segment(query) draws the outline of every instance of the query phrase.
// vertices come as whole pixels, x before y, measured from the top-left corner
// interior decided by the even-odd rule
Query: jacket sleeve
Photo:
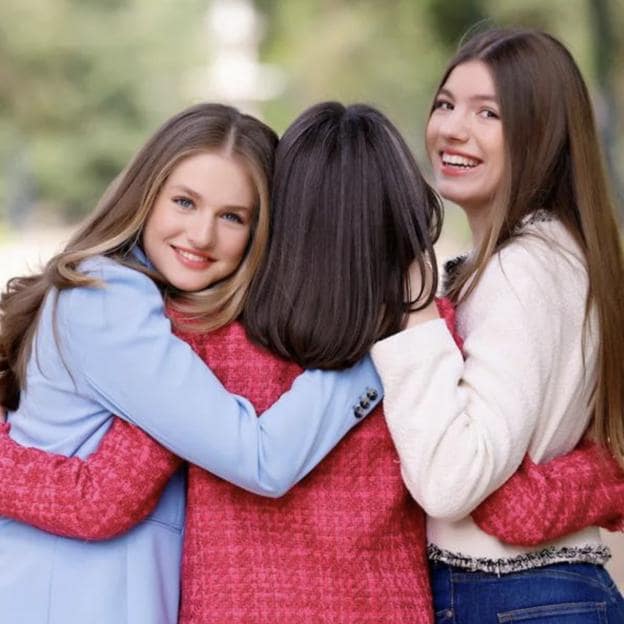
[[[61,292],[58,299],[58,327],[64,342],[64,351],[78,390],[112,413],[141,428],[175,454],[236,485],[258,494],[280,496],[307,474],[362,417],[370,413],[382,398],[382,385],[368,356],[351,368],[343,371],[310,370],[301,374],[285,394],[258,418],[252,404],[245,398],[229,393],[190,347],[172,334],[160,292],[147,276],[109,260],[102,263],[92,275],[100,278],[105,285],[101,288],[78,288]]]
[[[595,443],[584,442],[573,451],[542,465],[536,465],[527,455],[518,471],[500,488],[492,494],[473,512],[472,517],[481,529],[507,543],[528,546],[550,541],[590,526],[599,526],[611,531],[624,531],[624,471],[607,450]]]
[[[68,457],[18,445],[8,436],[9,425],[0,425],[0,470],[4,477],[0,490],[0,514],[62,536],[90,540],[99,540],[113,537],[126,531],[143,519],[154,509],[167,482],[183,462],[139,429],[119,419],[114,419],[113,424],[104,437],[98,449],[85,460],[75,457]]]
[[[582,278],[565,281],[578,272],[572,262],[561,260],[556,267],[548,268],[552,254],[541,240],[526,237],[528,241],[507,247],[489,262],[480,281],[464,306],[470,308],[470,318],[463,317],[465,360],[443,320],[430,321],[407,329],[377,343],[372,350],[373,359],[381,376],[385,390],[384,409],[386,420],[400,459],[403,478],[408,490],[429,516],[454,521],[466,517],[517,470],[528,450],[543,413],[549,387],[547,381],[569,344],[577,345],[560,327],[575,326],[576,309],[568,309],[564,286],[555,287],[562,281],[582,291]]]

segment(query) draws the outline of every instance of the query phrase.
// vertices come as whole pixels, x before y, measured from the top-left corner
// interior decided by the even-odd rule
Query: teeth
[[[180,255],[189,260],[195,262],[201,262],[201,261],[205,262],[208,260],[203,256],[201,256],[178,248],[176,250]]]
[[[443,164],[459,166],[470,168],[477,166],[479,163],[477,160],[470,158],[454,154],[449,154],[442,152],[442,160]]]

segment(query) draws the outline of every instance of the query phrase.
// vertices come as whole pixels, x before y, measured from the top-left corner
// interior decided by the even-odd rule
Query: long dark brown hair
[[[489,232],[472,258],[468,260],[453,280],[449,294],[457,303],[474,289],[492,255],[513,238],[523,218],[537,210],[548,210],[563,223],[584,253],[589,281],[589,290],[586,306],[586,323],[591,308],[595,307],[599,321],[600,338],[596,389],[594,395],[593,433],[597,440],[608,444],[615,456],[624,464],[624,262],[614,206],[606,176],[588,90],[574,59],[564,45],[546,32],[518,29],[495,29],[480,33],[463,44],[447,68],[440,83],[441,88],[455,67],[463,63],[476,60],[484,62],[491,73],[498,97],[506,150],[507,180],[491,211]]]
[[[58,292],[68,288],[101,286],[98,281],[80,272],[80,262],[99,253],[138,270],[145,269],[133,261],[130,251],[134,245],[141,243],[142,231],[157,196],[173,169],[185,158],[207,151],[235,158],[245,167],[254,185],[257,195],[249,247],[237,271],[217,284],[197,293],[185,293],[172,290],[156,272],[149,273],[159,284],[171,305],[198,321],[192,325],[195,330],[210,330],[225,325],[240,314],[251,278],[263,255],[268,239],[269,218],[268,211],[269,189],[277,137],[270,128],[253,117],[242,114],[234,108],[218,104],[204,103],[185,110],[168,120],[147,142],[104,194],[95,210],[73,236],[63,251],[50,260],[42,273],[33,276],[12,278],[0,300],[0,404],[12,410],[18,407],[20,391],[25,386],[26,370],[39,313],[47,293],[54,289]]]
[[[433,246],[441,228],[442,210],[438,195],[426,184],[411,153],[397,129],[383,114],[369,106],[323,102],[303,112],[286,131],[277,148],[273,187],[270,243],[268,252],[252,282],[244,317],[251,338],[278,354],[308,368],[340,368],[353,364],[368,351],[375,341],[399,330],[407,308],[424,306],[432,300],[437,284]],[[424,275],[426,260],[433,262],[433,281],[417,293],[410,293],[406,280],[407,268],[416,258]]]

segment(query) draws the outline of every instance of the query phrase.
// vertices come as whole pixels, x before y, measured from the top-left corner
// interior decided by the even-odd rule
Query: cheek
[[[436,124],[431,117],[425,129],[425,141],[427,153],[431,160],[433,153],[434,142],[437,135]]]
[[[243,232],[229,232],[227,236],[223,240],[224,247],[223,248],[224,252],[229,260],[237,263],[241,261],[245,253],[250,237],[250,230]]]
[[[494,132],[493,132],[489,138],[490,149],[493,153],[497,154],[501,161],[505,158],[505,145],[502,133],[500,129],[498,129]]]
[[[144,232],[144,239],[148,239],[153,240],[167,232],[170,228],[171,217],[167,208],[157,202],[154,206],[146,222]]]
[[[497,171],[499,180],[502,180],[506,172],[507,156],[503,145],[496,143],[496,155]]]
[[[145,253],[149,256],[153,250],[155,238],[156,238],[155,225],[152,219],[150,217],[146,223],[143,231],[142,238],[142,242]]]

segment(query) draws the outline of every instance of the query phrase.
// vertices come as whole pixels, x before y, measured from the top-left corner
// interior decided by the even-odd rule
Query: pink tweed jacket
[[[382,623],[433,622],[425,548],[425,518],[402,484],[397,458],[379,408],[350,433],[318,468],[280,500],[265,499],[243,491],[191,465],[189,473],[180,622],[184,624],[234,623],[257,624]],[[0,490],[0,513],[60,534],[96,540],[123,532],[147,515],[180,461],[142,432],[118,419],[97,450],[87,461],[50,455],[15,445],[6,434],[0,435],[0,470],[12,476]],[[592,444],[541,467],[527,460],[516,475],[472,514],[483,529],[510,543],[535,544],[591,524],[600,524],[614,530],[624,530],[624,474],[605,451]],[[208,335],[182,335],[231,391],[247,396],[261,413],[290,386],[300,368],[250,344],[242,327],[236,323]],[[452,309],[443,302],[441,310],[452,327]]]

